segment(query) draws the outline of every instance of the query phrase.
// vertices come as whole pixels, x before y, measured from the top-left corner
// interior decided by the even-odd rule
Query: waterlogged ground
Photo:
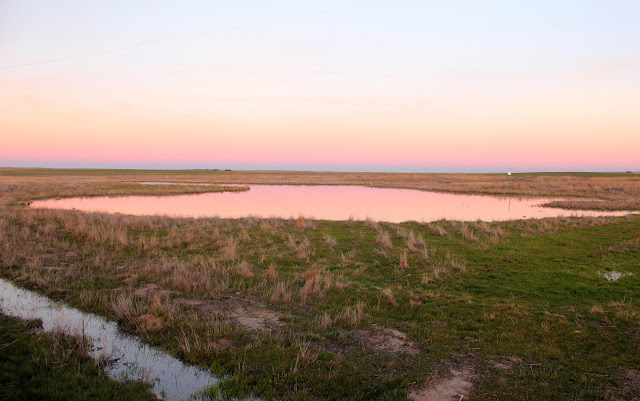
[[[82,401],[152,401],[158,399],[140,382],[119,382],[112,380],[101,370],[99,365],[86,355],[84,342],[78,337],[69,337],[59,332],[47,333],[43,332],[38,321],[11,318],[0,314],[0,400],[34,400],[45,401],[49,400]]]
[[[431,400],[435,399],[518,400],[634,400],[640,391],[640,216],[529,219],[497,222],[462,222],[448,221],[397,223],[270,218],[266,219],[180,218],[89,213],[76,211],[26,208],[17,203],[35,198],[92,194],[111,187],[103,183],[78,186],[48,179],[2,187],[16,201],[0,209],[0,274],[11,281],[86,311],[117,320],[120,328],[190,364],[224,378],[210,394],[227,398],[253,394],[269,400]],[[173,188],[145,188],[149,192],[175,193]]]
[[[544,207],[539,205],[560,200],[556,198],[522,197],[501,197],[430,192],[407,189],[375,188],[352,186],[298,186],[276,185],[252,185],[248,191],[210,193],[206,194],[156,197],[148,196],[75,198],[34,201],[31,206],[35,208],[55,208],[141,215],[162,215],[192,217],[209,217],[236,218],[252,216],[289,218],[301,215],[326,220],[370,219],[391,222],[416,221],[426,222],[444,219],[464,221],[499,221],[526,218],[539,218],[577,215],[584,216],[623,215],[627,212],[578,211]],[[158,185],[180,185],[163,182]],[[153,184],[145,181],[145,185]]]
[[[167,401],[175,401],[186,400],[211,386],[216,384],[218,380],[207,372],[184,364],[175,358],[158,349],[149,346],[139,341],[136,337],[120,332],[117,327],[116,323],[54,302],[39,294],[20,288],[5,280],[0,279],[0,310],[2,314],[27,320],[39,320],[44,332],[54,332],[71,336],[82,336],[87,343],[87,352],[94,359],[104,364],[110,377],[120,381],[142,381],[148,384],[153,392]]]

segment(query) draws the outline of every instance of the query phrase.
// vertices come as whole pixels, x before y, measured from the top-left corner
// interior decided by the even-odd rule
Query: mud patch
[[[640,371],[628,369],[624,369],[619,373],[623,380],[623,382],[621,386],[617,388],[609,388],[605,390],[606,399],[627,399],[636,401],[640,399]]]
[[[152,283],[137,287],[133,292],[134,298],[151,300],[155,297],[170,299],[173,304],[195,311],[200,318],[214,317],[241,327],[246,330],[257,332],[273,332],[284,324],[280,319],[283,314],[267,309],[259,302],[237,296],[221,295],[219,299],[211,300],[202,300],[182,297],[176,292],[164,289]]]
[[[450,370],[451,376],[446,378],[439,377],[435,376],[428,379],[426,384],[423,388],[410,391],[408,397],[412,401],[460,401],[468,398],[473,389],[473,384],[471,380],[473,376],[473,371],[469,368],[464,368],[457,370]]]
[[[358,331],[359,337],[365,342],[372,346],[376,351],[390,353],[401,353],[413,355],[417,355],[421,353],[420,349],[417,344],[409,339],[406,333],[395,329],[382,327],[374,324],[371,329]]]
[[[282,326],[283,322],[280,320],[281,314],[277,312],[267,309],[256,303],[249,305],[241,305],[245,302],[238,298],[216,301],[206,301],[181,298],[178,298],[174,301],[180,305],[192,308],[200,315],[207,316],[213,316],[228,320],[234,324],[243,328],[249,331],[262,332],[273,332]]]
[[[268,332],[275,330],[283,324],[279,319],[279,316],[276,312],[261,308],[256,308],[248,309],[241,307],[237,307],[234,311],[230,313],[230,317],[241,326],[251,331]]]

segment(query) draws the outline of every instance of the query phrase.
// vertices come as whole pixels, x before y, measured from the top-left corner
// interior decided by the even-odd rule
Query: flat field
[[[141,186],[140,181],[255,184],[346,184],[470,193],[576,197],[553,206],[610,210],[640,210],[640,177],[635,174],[551,174],[501,175],[187,171],[0,169],[0,276],[84,310],[114,318],[125,329],[185,360],[229,377],[218,386],[223,398],[253,394],[265,399],[302,400],[392,400],[473,399],[477,400],[638,399],[640,382],[640,216],[517,220],[506,222],[475,222],[391,223],[368,221],[327,221],[300,219],[244,219],[144,217],[28,208],[30,200],[85,195],[152,195],[220,191],[220,186]]]

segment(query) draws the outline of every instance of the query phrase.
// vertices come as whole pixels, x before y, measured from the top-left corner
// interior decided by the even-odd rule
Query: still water
[[[356,186],[301,186],[279,185],[252,185],[248,191],[169,196],[135,196],[53,199],[33,202],[30,206],[38,208],[56,208],[140,215],[162,215],[192,217],[208,217],[237,218],[250,216],[287,218],[302,215],[310,218],[330,220],[367,219],[391,222],[416,221],[433,221],[443,219],[467,221],[483,220],[490,221],[563,216],[602,216],[624,215],[629,212],[576,211],[541,207],[539,205],[559,198],[502,197],[479,195],[468,195],[431,192],[408,189],[375,188]]]

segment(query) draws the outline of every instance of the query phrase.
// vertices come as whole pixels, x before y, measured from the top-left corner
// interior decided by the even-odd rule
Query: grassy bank
[[[219,386],[227,397],[253,393],[268,399],[302,400],[317,399],[428,399],[429,391],[458,379],[470,397],[480,400],[507,399],[633,399],[640,387],[640,300],[640,218],[563,218],[490,223],[433,222],[429,224],[267,219],[195,219],[129,216],[30,209],[19,206],[34,194],[71,194],[121,185],[121,179],[64,177],[55,179],[23,178],[18,182],[5,180],[0,215],[0,273],[13,281],[83,309],[117,319],[121,326],[184,360],[233,377]],[[219,182],[233,180],[222,172]],[[336,179],[328,175],[323,183]]]
[[[7,400],[153,400],[157,399],[140,383],[119,383],[110,379],[87,355],[78,339],[55,333],[40,333],[38,321],[26,322],[0,315],[0,399]]]
[[[19,185],[25,181],[45,183],[51,181],[67,186],[86,184],[102,191],[113,191],[113,185],[134,184],[143,181],[168,181],[219,184],[231,183],[240,184],[343,185],[359,185],[376,187],[405,188],[434,191],[475,194],[571,197],[579,198],[558,202],[552,206],[573,209],[614,210],[640,210],[640,174],[590,173],[543,173],[515,174],[508,178],[505,174],[429,174],[407,173],[350,173],[328,172],[262,171],[191,170],[111,170],[89,169],[14,169],[0,168],[0,176],[4,182]],[[189,192],[206,192],[205,188],[192,187]],[[122,188],[120,192],[133,189]],[[180,191],[174,188],[165,191]],[[49,189],[55,192],[57,188],[53,187]]]

